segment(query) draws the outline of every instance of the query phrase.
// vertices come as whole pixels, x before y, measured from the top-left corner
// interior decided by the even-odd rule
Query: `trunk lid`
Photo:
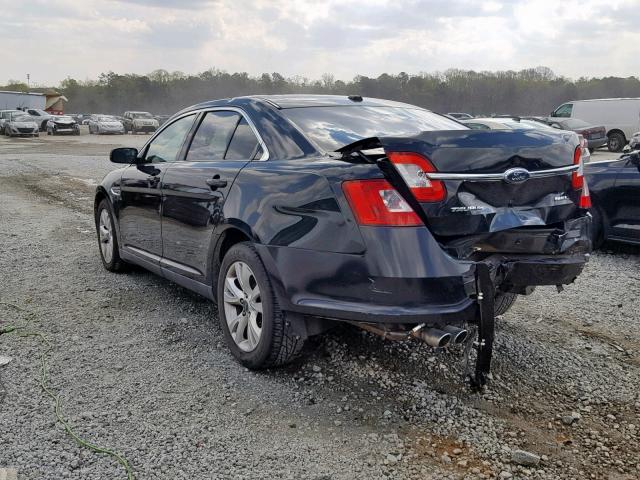
[[[572,187],[572,175],[577,167],[574,163],[574,153],[579,144],[577,135],[569,132],[503,131],[458,130],[427,132],[411,137],[383,137],[362,140],[341,149],[342,154],[357,152],[362,156],[368,148],[383,147],[385,155],[375,159],[388,179],[413,207],[436,236],[449,238],[495,232],[520,227],[538,227],[560,223],[574,216],[578,208],[580,192]],[[435,200],[421,201],[406,174],[407,169],[398,163],[397,158],[406,158],[407,154],[417,154],[427,160],[430,168],[414,169],[415,174],[424,176],[433,184],[437,183],[446,190]]]

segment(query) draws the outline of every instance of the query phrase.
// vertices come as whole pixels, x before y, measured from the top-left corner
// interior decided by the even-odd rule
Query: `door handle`
[[[215,178],[207,179],[206,181],[207,185],[209,185],[212,190],[214,190],[218,188],[222,188],[226,187],[228,182],[219,178]]]
[[[157,186],[160,180],[161,179],[157,176],[148,176],[147,179],[148,184],[150,187],[154,187]]]

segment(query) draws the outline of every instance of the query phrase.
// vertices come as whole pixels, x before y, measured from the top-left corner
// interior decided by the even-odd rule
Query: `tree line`
[[[102,73],[97,80],[84,81],[67,78],[56,88],[70,100],[64,109],[71,113],[100,113],[119,114],[127,110],[143,110],[158,114],[171,114],[187,106],[207,100],[251,94],[307,93],[348,95],[357,94],[367,97],[376,97],[411,103],[439,112],[465,112],[477,115],[508,114],[521,115],[546,115],[557,106],[569,100],[615,97],[640,97],[640,80],[636,77],[581,78],[573,80],[557,75],[546,66],[516,71],[477,72],[468,70],[452,69],[443,72],[412,74],[401,72],[397,74],[383,74],[375,78],[359,75],[349,81],[338,80],[328,73],[314,80],[299,76],[287,78],[278,73],[265,73],[259,76],[251,76],[246,73],[228,73],[222,70],[212,69],[196,74],[156,70],[146,75]],[[2,89],[26,89],[26,85],[14,82]]]

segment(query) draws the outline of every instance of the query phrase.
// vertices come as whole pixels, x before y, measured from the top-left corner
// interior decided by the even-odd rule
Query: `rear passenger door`
[[[200,282],[210,284],[210,279],[206,278],[214,242],[212,240],[216,226],[223,221],[223,207],[233,182],[239,172],[250,160],[263,158],[264,150],[253,129],[240,111],[221,109],[201,113],[198,127],[192,135],[183,153],[183,161],[177,162],[168,169],[163,180],[162,236],[163,240],[162,268]]]

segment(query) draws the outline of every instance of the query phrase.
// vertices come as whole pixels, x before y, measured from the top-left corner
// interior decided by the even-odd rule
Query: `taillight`
[[[573,164],[578,165],[578,169],[572,173],[572,187],[576,190],[581,190],[578,205],[581,208],[588,209],[592,207],[588,185],[584,178],[584,159],[589,157],[589,153],[587,141],[582,137],[580,137],[580,145],[575,149],[574,153]]]
[[[417,153],[409,152],[388,152],[387,156],[393,164],[411,190],[415,198],[420,202],[438,202],[446,199],[446,188],[442,181],[429,179],[426,174],[437,171],[427,158]]]
[[[582,143],[585,142],[584,139],[581,139],[581,145],[577,146],[574,152],[573,163],[574,165],[578,165],[578,169],[572,173],[572,186],[575,190],[579,190],[583,188],[584,183],[583,170],[583,161],[582,163],[583,148]]]
[[[414,226],[423,224],[418,216],[389,182],[383,179],[373,179],[371,180],[355,180],[343,182],[342,187],[351,208],[357,221],[361,225],[394,226]]]

